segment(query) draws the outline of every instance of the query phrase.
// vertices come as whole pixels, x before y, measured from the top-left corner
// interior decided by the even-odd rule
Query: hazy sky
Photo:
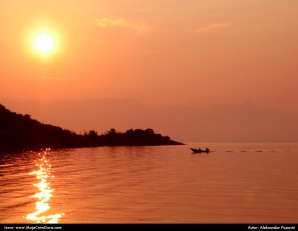
[[[0,98],[6,98],[20,100],[37,99],[43,101],[54,99],[111,98],[134,98],[142,103],[151,107],[170,105],[204,105],[212,103],[222,103],[231,104],[249,100],[268,106],[298,114],[297,104],[298,100],[298,22],[297,18],[298,0],[157,0],[58,0],[0,0]],[[46,56],[33,51],[31,39],[39,30],[47,30],[55,37],[54,52]]]

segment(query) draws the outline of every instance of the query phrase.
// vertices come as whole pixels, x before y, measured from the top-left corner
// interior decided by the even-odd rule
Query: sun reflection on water
[[[46,154],[51,150],[47,149],[42,153],[38,153],[41,157],[36,165],[39,169],[28,174],[35,175],[39,182],[35,184],[33,184],[39,191],[31,197],[37,199],[35,207],[36,211],[27,215],[26,218],[27,220],[32,221],[36,223],[58,223],[59,219],[65,214],[62,213],[49,215],[49,211],[51,207],[49,204],[51,197],[53,197],[53,193],[54,189],[51,188],[50,183],[50,179],[55,177],[50,173],[51,166],[48,162],[46,158]]]

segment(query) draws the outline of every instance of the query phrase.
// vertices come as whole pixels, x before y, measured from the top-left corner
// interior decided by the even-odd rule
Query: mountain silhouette
[[[168,145],[180,145],[181,143],[171,140],[169,136],[164,136],[155,133],[153,129],[149,128],[144,130],[140,129],[130,129],[123,133],[119,132],[112,128],[103,134],[99,135],[95,130],[91,130],[83,134],[78,134],[72,131],[48,124],[44,124],[31,118],[31,116],[27,114],[23,115],[12,112],[0,104],[0,152],[38,149],[49,148],[73,148],[84,147],[107,146],[123,146]]]
[[[166,133],[178,140],[189,142],[268,142],[277,142],[298,141],[298,117],[281,111],[251,102],[245,102],[233,105],[216,104],[205,106],[182,106],[155,108],[147,108],[137,101],[133,99],[110,99],[105,99],[63,100],[44,103],[37,101],[29,101],[21,102],[5,100],[0,101],[8,105],[14,110],[25,114],[30,113],[33,117],[51,124],[66,127],[78,133],[82,133],[94,129],[98,131],[105,132],[113,126],[123,131],[133,127],[144,128],[153,127],[163,134]]]

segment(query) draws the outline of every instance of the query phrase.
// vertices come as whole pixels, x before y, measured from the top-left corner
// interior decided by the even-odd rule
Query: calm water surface
[[[218,143],[216,144],[190,144],[183,146],[131,147],[104,147],[84,149],[48,150],[39,152],[31,152],[1,155],[0,164],[0,223],[298,223],[298,143],[268,144],[260,143],[236,144]],[[188,147],[204,147],[206,146],[215,151],[208,154],[193,154]]]

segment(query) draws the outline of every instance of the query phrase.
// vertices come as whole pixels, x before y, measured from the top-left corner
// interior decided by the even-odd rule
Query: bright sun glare
[[[37,35],[34,41],[34,46],[38,52],[45,54],[47,54],[54,50],[54,38],[50,35],[46,33],[41,33]]]

